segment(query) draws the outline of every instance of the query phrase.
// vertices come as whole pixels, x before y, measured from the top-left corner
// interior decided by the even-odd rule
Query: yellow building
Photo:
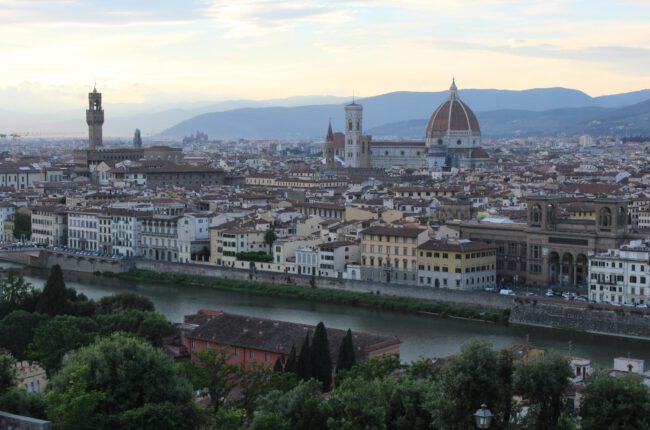
[[[409,283],[414,285],[417,281],[417,250],[418,246],[428,240],[427,228],[374,226],[361,231],[361,279],[382,282]]]
[[[418,284],[426,286],[468,290],[475,289],[494,288],[496,284],[496,246],[481,242],[477,242],[466,240],[437,240],[433,239],[421,244],[417,249]]]

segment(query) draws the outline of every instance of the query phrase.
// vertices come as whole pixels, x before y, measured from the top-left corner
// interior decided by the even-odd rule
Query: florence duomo
[[[483,169],[489,166],[490,158],[481,145],[481,133],[479,123],[473,111],[460,99],[454,78],[449,90],[448,99],[439,105],[430,116],[425,132],[426,139],[422,141],[389,141],[373,140],[371,136],[363,134],[363,106],[354,100],[345,106],[345,132],[337,139],[331,128],[330,122],[323,150],[326,166],[330,168],[342,167],[388,169],[394,166],[419,169],[426,168],[430,169],[455,168],[467,170]]]

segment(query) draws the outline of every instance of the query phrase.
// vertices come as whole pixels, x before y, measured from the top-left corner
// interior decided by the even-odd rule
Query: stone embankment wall
[[[36,256],[30,256],[29,260],[26,264],[32,267],[48,269],[57,264],[65,271],[73,271],[89,273],[100,272],[114,272],[118,273],[127,271],[134,267],[133,261],[86,256],[81,256],[63,253],[56,253],[43,250]]]
[[[518,304],[511,310],[510,319],[510,324],[517,324],[573,330],[583,332],[611,335],[650,340],[650,313],[621,307],[615,310],[608,310],[587,306],[583,307],[563,306],[558,304],[538,303],[531,302]]]
[[[258,271],[254,273],[248,270],[224,268],[201,264],[174,263],[160,262],[145,260],[138,260],[134,263],[136,268],[158,272],[164,272],[229,279],[265,282],[310,287],[313,278],[315,287],[364,293],[378,293],[384,295],[397,296],[479,308],[506,309],[513,307],[513,301],[512,297],[480,291],[460,291],[411,285],[400,285],[341,279],[323,278],[292,274],[284,274]]]

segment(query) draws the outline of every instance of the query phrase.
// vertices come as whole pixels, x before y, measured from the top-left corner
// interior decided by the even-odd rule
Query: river
[[[615,356],[627,356],[650,360],[650,342],[637,340],[533,327],[508,326],[451,319],[442,319],[428,316],[355,307],[351,306],[253,295],[205,288],[133,283],[81,273],[65,273],[66,284],[92,299],[96,299],[118,292],[133,292],[149,297],[161,313],[174,322],[181,322],[184,315],[195,313],[198,309],[214,309],[228,312],[314,325],[322,320],[328,327],[395,336],[402,340],[401,357],[407,362],[423,357],[444,357],[457,353],[462,345],[476,338],[485,340],[498,349],[526,342],[526,336],[532,345],[556,350],[566,354],[590,358],[597,365],[611,367]],[[25,278],[35,286],[41,288],[48,272],[22,268]],[[0,262],[2,268],[21,267],[10,263]]]

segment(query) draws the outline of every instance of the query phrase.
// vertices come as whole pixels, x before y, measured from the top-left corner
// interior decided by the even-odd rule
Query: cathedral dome
[[[426,131],[426,135],[429,139],[434,136],[441,136],[449,134],[480,134],[480,129],[478,121],[472,110],[464,103],[459,99],[456,85],[454,80],[452,82],[449,99],[439,105],[432,115],[428,123]]]

